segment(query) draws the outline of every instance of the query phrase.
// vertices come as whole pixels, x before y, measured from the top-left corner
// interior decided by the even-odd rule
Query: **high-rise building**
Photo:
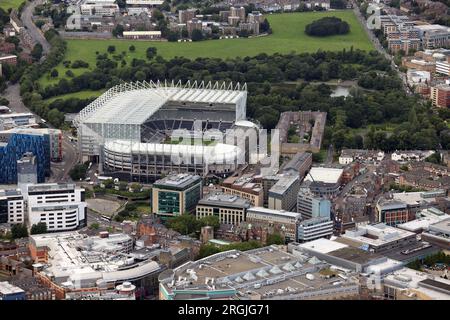
[[[294,175],[281,175],[279,180],[271,187],[268,193],[268,206],[270,209],[291,211],[295,211],[296,206],[297,202],[297,195],[299,190],[300,184],[299,176],[296,174]]]
[[[325,218],[330,219],[331,203],[329,200],[319,195],[316,195],[306,188],[301,188],[298,194],[297,201],[297,212],[301,214],[302,219],[321,218]]]
[[[438,107],[445,108],[446,108],[450,107],[450,86],[448,85],[439,85],[432,87],[430,93],[430,98],[433,104],[434,105]]]
[[[166,177],[155,182],[152,189],[152,207],[153,213],[163,216],[178,216],[187,213],[193,212],[198,202],[202,196],[202,179],[198,175],[180,174],[174,174]]]
[[[193,19],[194,18],[195,18],[196,13],[196,9],[188,9],[186,10],[179,10],[178,17],[179,15],[179,23],[182,24],[186,24],[188,21]]]

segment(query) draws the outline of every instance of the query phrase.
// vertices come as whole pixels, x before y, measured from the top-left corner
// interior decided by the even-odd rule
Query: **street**
[[[33,23],[32,18],[35,7],[42,4],[44,0],[38,0],[31,2],[27,2],[22,12],[21,16],[21,20],[28,32],[32,39],[37,42],[41,44],[43,49],[43,57],[50,51],[51,47],[49,43],[45,38],[41,30]]]

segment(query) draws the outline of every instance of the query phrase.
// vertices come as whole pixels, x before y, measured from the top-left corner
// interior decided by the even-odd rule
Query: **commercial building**
[[[107,233],[101,236],[91,237],[75,232],[64,232],[51,234],[31,235],[29,239],[29,247],[32,259],[35,263],[35,275],[41,283],[55,290],[56,299],[65,299],[66,295],[90,293],[94,294],[113,289],[126,282],[131,282],[136,288],[136,298],[152,297],[157,289],[157,276],[165,267],[151,259],[151,256],[133,251],[133,238],[124,234],[115,234],[111,235]]]
[[[237,167],[237,161],[241,156],[243,151],[234,144],[214,143],[210,144],[168,143],[174,136],[201,140],[208,129],[217,129],[222,134],[233,126],[236,121],[245,119],[246,109],[246,85],[235,84],[229,86],[203,82],[183,85],[180,83],[139,82],[118,85],[110,89],[80,112],[74,123],[78,127],[80,149],[84,160],[99,161],[99,170],[105,174],[125,180],[137,181],[146,183],[153,182],[162,176],[175,172],[195,173],[204,176],[209,174],[222,176],[230,175]]]
[[[292,243],[288,244],[288,251],[297,254],[306,253],[335,266],[339,268],[346,269],[361,273],[371,273],[378,270],[378,274],[385,274],[393,271],[402,268],[402,263],[395,261],[384,256],[373,252],[369,252],[362,249],[353,247],[346,244],[323,238],[322,238],[300,244],[298,243]]]
[[[296,209],[298,191],[300,187],[300,180],[298,174],[290,175],[285,174],[280,176],[278,181],[272,186],[268,192],[268,205],[269,209],[279,210],[292,211]]]
[[[264,191],[262,185],[259,183],[253,182],[253,176],[249,175],[244,175],[240,177],[230,177],[224,180],[221,186],[222,191],[226,194],[235,195],[241,198],[248,200],[252,206],[263,206],[264,200]]]
[[[407,207],[406,203],[392,199],[380,198],[376,206],[378,221],[384,223],[389,226],[396,226],[397,224],[401,224],[409,221],[415,219],[415,215],[411,214]]]
[[[32,153],[28,152],[22,156],[22,158],[17,161],[17,181],[18,185],[27,184],[34,184],[38,183],[36,157]]]
[[[274,228],[274,231],[281,233],[285,236],[286,241],[294,241],[297,239],[298,227],[301,217],[299,213],[293,212],[289,212],[282,210],[277,210],[269,209],[261,207],[252,207],[247,210],[247,217],[246,221],[249,223],[261,223]]]
[[[317,300],[356,297],[359,293],[359,286],[352,272],[336,271],[335,276],[340,279],[323,276],[320,271],[330,268],[330,265],[311,256],[306,253],[296,255],[286,252],[275,246],[271,246],[242,252],[236,250],[226,251],[195,261],[189,262],[175,269],[162,272],[159,277],[160,300],[234,299],[239,300],[294,300],[313,299]]]
[[[18,189],[12,189],[10,190],[0,190],[0,223],[12,223],[10,224],[19,223],[25,223],[25,214],[26,210],[24,200],[20,190]]]
[[[297,212],[301,214],[302,219],[320,218],[324,218],[331,219],[331,202],[323,196],[316,195],[307,188],[300,188],[297,198]]]
[[[83,227],[87,225],[87,205],[85,201],[85,190],[73,184],[64,184],[49,183],[43,184],[28,185],[24,194],[27,204],[27,208],[28,222],[29,226],[42,222],[46,223],[48,232],[57,231],[63,231],[72,230]]]
[[[333,235],[333,231],[334,225],[334,221],[328,218],[324,217],[316,217],[318,218],[313,218],[301,221],[298,226],[298,235],[297,242],[306,242],[321,238],[327,238]]]
[[[185,174],[175,174],[164,178],[155,182],[152,189],[152,209],[154,214],[165,216],[177,216],[187,213],[194,212],[196,206],[202,195],[202,180],[200,176],[197,176]]]
[[[250,202],[237,196],[220,193],[212,193],[214,194],[209,194],[199,201],[196,207],[196,218],[200,219],[207,216],[217,216],[221,224],[228,224],[237,225],[246,220],[246,214],[249,207],[250,209]]]
[[[4,282],[0,282],[0,300],[6,300],[4,301],[13,300],[26,300],[25,291],[18,287],[13,285],[6,281],[2,281]]]
[[[354,246],[364,247],[366,250],[381,253],[385,251],[401,247],[405,245],[418,242],[414,233],[385,225],[381,223],[378,224],[357,226],[355,229],[346,231],[341,237],[342,239],[351,241],[356,245]]]

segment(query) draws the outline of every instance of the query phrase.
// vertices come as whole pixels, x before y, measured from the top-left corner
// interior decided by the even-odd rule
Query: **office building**
[[[285,237],[286,241],[294,241],[297,239],[298,225],[300,221],[300,214],[295,212],[289,212],[282,210],[277,210],[269,209],[261,207],[252,207],[247,210],[247,217],[246,221],[249,223],[261,223],[273,228],[275,232],[282,233]]]
[[[264,191],[262,185],[259,183],[253,182],[254,177],[250,175],[244,175],[240,177],[230,177],[224,180],[221,186],[222,192],[226,194],[235,195],[239,197],[249,201],[252,206],[263,206],[264,200]]]
[[[87,225],[87,206],[85,200],[85,190],[73,184],[64,184],[49,183],[43,184],[28,185],[24,194],[27,204],[28,223],[30,227],[35,224],[42,222],[46,223],[48,232],[57,231],[64,231],[78,229]]]
[[[202,196],[202,180],[200,176],[185,174],[175,174],[166,177],[155,182],[152,189],[152,207],[153,213],[163,216],[177,216],[187,213],[191,213],[195,211],[195,207]]]
[[[32,153],[28,152],[22,156],[22,158],[17,161],[17,170],[18,178],[17,176],[18,185],[25,184],[34,184],[38,183],[37,174],[37,168],[36,157]]]
[[[450,250],[450,218],[447,218],[434,223],[429,225],[428,230],[421,235],[423,240],[434,244],[446,250]]]
[[[327,238],[333,235],[334,222],[328,218],[324,217],[320,217],[316,218],[312,218],[301,221],[298,226],[298,235],[297,242],[306,242],[321,238]]]
[[[85,0],[80,6],[81,14],[86,16],[109,17],[113,17],[117,13],[119,13],[119,8],[115,1],[116,0]]]
[[[1,114],[0,117],[0,128],[1,130],[5,130],[13,128],[19,126],[27,126],[36,125],[36,119],[32,113],[10,113],[6,114]]]
[[[9,283],[10,282],[4,281],[0,283],[0,300],[10,301],[13,300],[26,300],[25,291],[18,287]]]
[[[26,210],[24,200],[21,191],[18,189],[12,189],[10,190],[0,190],[0,223],[12,223],[10,224],[19,223],[24,223]]]
[[[281,175],[276,183],[272,186],[268,192],[268,205],[269,209],[291,211],[295,211],[297,202],[297,196],[300,186],[300,181],[299,177],[296,173],[295,175]]]
[[[221,224],[228,224],[237,225],[246,220],[246,214],[249,207],[250,209],[250,202],[237,196],[220,193],[213,193],[207,195],[199,201],[196,207],[196,218],[200,219],[207,216],[217,216]]]
[[[316,167],[312,167],[309,173],[305,178],[302,187],[308,187],[312,193],[316,195],[330,197],[335,196],[339,192],[341,184],[343,169],[338,168]]]
[[[396,226],[397,224],[401,224],[409,221],[415,219],[415,215],[411,214],[407,207],[407,205],[405,202],[396,200],[394,199],[390,199],[380,198],[376,206],[376,209],[378,221],[384,223],[389,226]]]
[[[425,49],[430,49],[443,48],[447,47],[450,43],[450,28],[448,27],[436,24],[428,24],[424,25],[418,25],[413,28],[417,30],[422,42],[422,47]]]
[[[327,199],[321,196],[316,195],[309,190],[309,188],[300,188],[297,198],[297,212],[300,213],[302,219],[320,218],[324,218],[331,219],[331,202]]]

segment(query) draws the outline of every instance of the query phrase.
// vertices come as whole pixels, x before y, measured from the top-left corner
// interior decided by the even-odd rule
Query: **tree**
[[[200,41],[204,39],[204,37],[202,31],[198,29],[194,29],[192,32],[192,33],[191,37],[192,41]]]
[[[266,243],[266,245],[270,245],[274,244],[279,245],[285,244],[285,240],[283,236],[277,233],[272,234],[268,235]]]
[[[100,227],[99,223],[92,223],[89,227],[89,229],[94,230],[98,230]]]
[[[219,248],[212,244],[203,244],[202,246],[201,244],[199,251],[199,255],[198,257],[199,259],[204,258],[217,253],[221,252],[221,250]]]
[[[69,172],[69,174],[72,180],[77,181],[81,179],[85,179],[86,178],[87,166],[84,164],[76,164]]]
[[[220,221],[218,217],[216,216],[206,216],[198,220],[201,226],[201,227],[206,226],[212,226],[216,231],[220,226]]]
[[[30,234],[40,234],[47,233],[47,224],[44,222],[40,222],[36,224],[33,224],[30,231]]]
[[[113,45],[109,45],[107,49],[108,53],[114,53],[116,51],[116,47]]]
[[[112,33],[114,37],[122,37],[123,35],[124,27],[120,24],[119,24],[113,29]]]
[[[11,234],[13,239],[28,237],[28,232],[27,227],[23,224],[13,224],[11,228]]]
[[[135,50],[135,46],[133,45],[132,45],[129,47],[129,51],[132,52],[136,51]]]
[[[171,31],[168,33],[167,40],[170,42],[174,42],[178,41],[179,37],[178,33],[173,31]]]
[[[36,60],[38,60],[42,57],[43,49],[41,44],[39,43],[37,43],[33,48],[31,52],[31,56]]]
[[[168,225],[169,223],[169,228],[170,228],[184,235],[188,235],[193,233],[199,230],[201,225],[199,221],[196,220],[195,216],[191,214],[186,213],[181,215],[180,215],[170,219]]]
[[[57,78],[59,74],[57,70],[55,69],[53,69],[50,74],[51,77],[53,78]]]
[[[146,52],[146,56],[148,60],[149,60],[153,59],[156,55],[157,53],[157,49],[154,47],[150,47],[148,48],[147,48]]]
[[[320,36],[320,37],[338,34],[346,34],[350,32],[350,27],[348,23],[336,17],[326,17],[316,20],[309,24],[305,28],[305,33],[311,36]]]

